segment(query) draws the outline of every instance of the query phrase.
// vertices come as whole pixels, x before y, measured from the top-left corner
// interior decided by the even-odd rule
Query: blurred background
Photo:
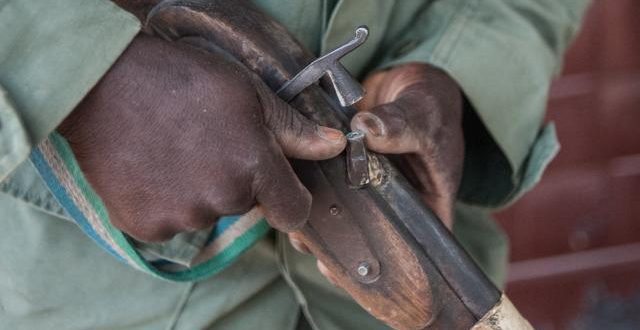
[[[514,303],[538,330],[565,329],[640,329],[640,0],[596,0],[589,13],[581,33],[566,56],[564,71],[551,88],[547,119],[556,123],[562,148],[538,186],[517,203],[496,215],[508,235],[511,242],[511,259],[507,292]]]

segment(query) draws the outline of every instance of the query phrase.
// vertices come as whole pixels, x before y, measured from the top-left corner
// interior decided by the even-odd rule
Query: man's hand
[[[461,178],[464,154],[464,140],[462,128],[462,94],[456,82],[441,70],[424,64],[407,64],[371,76],[363,83],[368,93],[360,106],[361,111],[352,119],[351,126],[353,130],[360,130],[366,133],[366,143],[368,148],[379,153],[403,155],[400,161],[401,168],[423,194],[424,200],[450,229],[453,223],[453,206]]]
[[[286,232],[300,227],[308,218],[311,196],[296,177],[285,157],[314,160],[330,158],[340,153],[346,144],[341,131],[315,125],[279,99],[263,82],[245,69],[219,55],[204,53],[185,44],[166,42],[152,37],[138,36],[111,69],[58,129],[69,142],[88,181],[103,200],[113,225],[142,241],[163,241],[182,231],[190,231],[210,227],[219,216],[244,213],[257,204],[262,208],[270,224],[277,229]]]
[[[367,148],[379,153],[397,155],[397,161],[405,174],[423,194],[425,203],[430,206],[449,229],[453,224],[453,206],[461,178],[464,154],[464,144],[462,126],[462,94],[457,84],[444,72],[425,64],[407,64],[374,74],[367,78],[364,83],[367,94],[359,104],[360,112],[352,119],[351,129],[365,131]],[[292,243],[299,251],[308,251],[292,233],[290,237]],[[318,263],[319,270],[331,280],[332,276],[322,264]]]

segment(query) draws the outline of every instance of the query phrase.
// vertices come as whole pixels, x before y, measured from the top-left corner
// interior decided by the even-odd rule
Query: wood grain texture
[[[511,302],[506,295],[503,295],[498,304],[493,308],[475,325],[470,330],[533,330],[533,328],[526,319],[523,318],[515,307]]]
[[[307,224],[301,230],[301,239],[310,249],[335,275],[339,284],[361,305],[370,313],[394,328],[404,330],[435,329],[469,329],[477,321],[457,293],[453,291],[429,257],[396,214],[373,189],[352,190],[347,185],[344,154],[331,160],[320,162],[293,162],[293,166],[301,180],[313,195],[312,215]],[[224,50],[262,78],[275,91],[314,58],[301,46],[284,28],[245,1],[165,1],[150,13],[148,24],[159,35],[170,40],[182,40],[211,51]],[[318,86],[312,86],[293,100],[292,105],[309,118],[322,125],[348,130],[348,121],[336,114],[325,92]],[[369,273],[364,276],[358,275],[357,268],[364,260],[370,265]]]

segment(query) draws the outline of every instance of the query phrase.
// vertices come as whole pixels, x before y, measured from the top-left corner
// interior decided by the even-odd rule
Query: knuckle
[[[268,127],[275,131],[281,131],[290,130],[295,128],[295,124],[293,113],[289,109],[282,105],[275,104],[275,100],[270,102],[273,103],[267,112],[266,121]]]
[[[406,112],[402,111],[402,106],[394,102],[381,107],[375,109],[374,113],[382,122],[385,128],[386,137],[390,139],[398,138],[402,136],[406,131],[409,125],[406,116]]]

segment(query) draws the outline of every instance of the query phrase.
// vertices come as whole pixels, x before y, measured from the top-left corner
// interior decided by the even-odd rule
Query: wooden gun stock
[[[352,189],[347,184],[345,155],[319,162],[293,161],[294,169],[313,196],[312,214],[307,224],[300,230],[303,241],[310,249],[335,275],[338,282],[355,300],[374,316],[397,329],[470,329],[501,301],[501,293],[487,278],[464,251],[441,222],[422,202],[417,194],[403,177],[383,155],[371,155],[372,172],[374,177],[369,185],[361,189]],[[186,41],[211,51],[224,50],[257,74],[275,91],[314,59],[312,54],[303,48],[282,26],[245,1],[168,0],[160,3],[149,13],[146,27],[166,39]],[[319,85],[313,85],[296,97],[291,103],[306,116],[319,124],[348,131],[349,121],[336,110],[337,104]]]

